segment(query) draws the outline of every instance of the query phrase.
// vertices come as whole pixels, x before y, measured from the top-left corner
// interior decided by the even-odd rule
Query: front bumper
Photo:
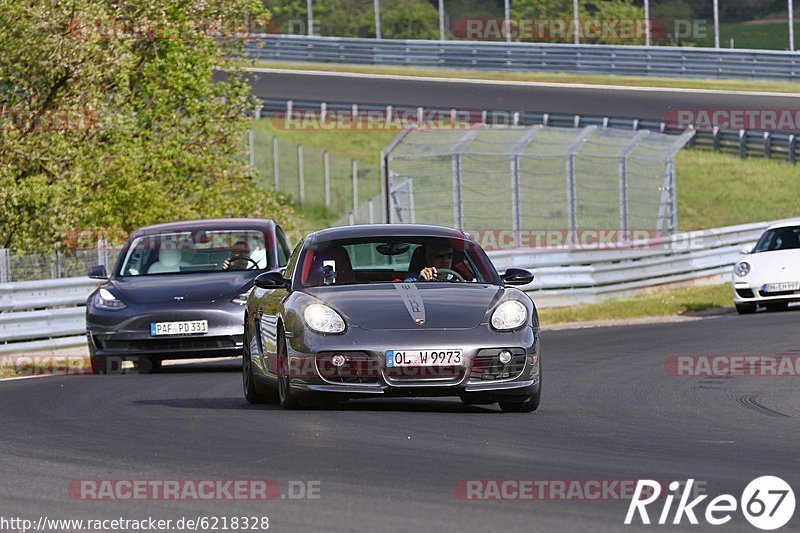
[[[396,341],[387,340],[387,332],[353,331],[341,336],[320,336],[304,334],[300,339],[288,339],[288,367],[293,388],[301,391],[335,393],[353,397],[378,396],[430,396],[464,396],[500,399],[526,399],[538,389],[541,380],[539,334],[529,327],[510,333],[498,333],[484,325],[472,330],[443,331],[427,330],[403,331]],[[443,367],[414,367],[401,369],[386,367],[386,349],[398,350],[407,349],[444,350],[462,349],[462,364]],[[345,355],[347,362],[345,366],[336,369],[330,361],[337,354]],[[500,350],[510,350],[513,358],[506,365],[499,361]]]
[[[765,292],[764,288],[765,283],[755,283],[738,281],[734,280],[733,285],[734,304],[761,304],[791,302],[800,302],[800,290],[794,291],[788,291],[773,293]]]
[[[163,359],[199,358],[206,357],[233,357],[242,355],[244,307],[229,302],[217,306],[191,307],[184,305],[164,305],[155,310],[151,307],[146,310],[130,308],[114,311],[99,309],[93,306],[87,308],[86,320],[88,341],[94,357],[146,355]],[[208,332],[204,334],[189,335],[150,336],[150,323],[193,320],[208,320]]]

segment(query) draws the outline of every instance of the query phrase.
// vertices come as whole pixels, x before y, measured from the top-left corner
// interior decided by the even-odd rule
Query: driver
[[[443,277],[438,278],[438,269],[452,269],[453,249],[446,240],[439,242],[435,242],[425,245],[425,264],[429,266],[423,268],[418,272],[410,272],[404,281],[409,282],[438,280],[445,281],[461,281],[451,273],[446,273]]]
[[[249,245],[244,241],[238,241],[233,246],[231,250],[231,256],[222,263],[222,270],[246,270],[251,263]]]

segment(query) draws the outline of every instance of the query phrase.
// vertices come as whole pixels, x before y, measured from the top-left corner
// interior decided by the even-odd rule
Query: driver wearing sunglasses
[[[445,241],[441,243],[431,243],[425,246],[425,264],[430,266],[423,267],[418,273],[409,273],[404,282],[429,281],[435,280],[444,281],[461,281],[451,274],[446,272],[442,272],[440,277],[439,269],[452,270],[453,250]]]

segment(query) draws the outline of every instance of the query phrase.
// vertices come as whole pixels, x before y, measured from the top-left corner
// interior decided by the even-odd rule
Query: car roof
[[[790,219],[786,219],[774,222],[767,228],[768,230],[786,227],[796,226],[800,226],[800,218],[792,218]]]
[[[459,230],[440,226],[416,224],[372,224],[368,225],[358,225],[334,227],[317,231],[308,235],[306,242],[309,244],[334,240],[364,237],[368,238],[377,237],[429,237],[454,238],[473,241],[472,237]]]
[[[217,229],[248,229],[265,231],[274,229],[275,224],[274,220],[270,220],[250,218],[225,218],[221,219],[206,219],[172,222],[147,226],[139,228],[134,234],[134,236],[153,233],[174,231],[178,232],[183,231],[191,231]]]

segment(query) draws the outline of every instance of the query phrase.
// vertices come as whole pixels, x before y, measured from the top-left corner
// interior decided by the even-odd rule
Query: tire
[[[291,378],[289,374],[288,351],[282,330],[278,337],[278,369],[278,391],[279,403],[284,409],[293,410],[301,407],[296,393],[292,391],[291,382]]]
[[[530,413],[536,411],[540,404],[542,384],[542,375],[541,358],[539,361],[539,382],[534,392],[533,391],[527,400],[520,402],[508,402],[504,401],[498,402],[500,407],[503,412],[525,413]]]
[[[751,314],[755,313],[757,308],[756,304],[739,304],[735,304],[736,310],[740,315]]]
[[[775,312],[784,311],[788,309],[788,302],[777,302],[779,303],[774,303],[766,304],[765,306],[768,311]]]
[[[255,380],[252,363],[250,348],[250,340],[248,335],[247,326],[245,326],[245,332],[243,345],[242,366],[243,388],[245,399],[251,404],[261,404],[274,402],[274,394],[265,393],[258,390]]]

